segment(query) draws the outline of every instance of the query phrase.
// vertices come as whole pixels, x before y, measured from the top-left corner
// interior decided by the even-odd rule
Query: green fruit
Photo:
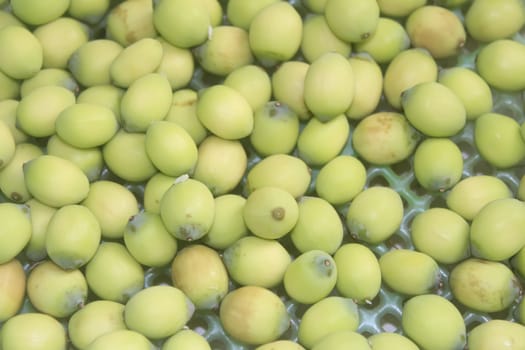
[[[254,125],[252,133],[250,135],[250,140],[251,144],[257,153],[262,156],[267,156],[273,154],[283,153],[288,154],[292,152],[296,145],[299,134],[300,125],[298,116],[288,105],[275,101],[270,101],[256,110],[254,114]]]
[[[10,25],[21,26],[25,26],[25,24],[23,23],[11,12],[6,11],[7,0],[2,0],[0,6],[1,7],[3,7],[4,11],[0,11],[0,29]]]
[[[225,250],[223,254],[224,263],[228,271],[230,277],[236,282],[243,286],[248,285],[271,288],[276,286],[283,281],[284,274],[288,266],[291,262],[291,257],[285,248],[276,240],[265,239],[254,236],[248,236],[239,239]]]
[[[279,340],[271,342],[262,345],[254,349],[257,350],[304,350],[306,349],[299,344],[293,341],[289,340]]]
[[[312,15],[305,17],[303,24],[303,32],[301,44],[301,51],[307,62],[311,63],[323,54],[327,52],[336,52],[346,57],[350,55],[351,51],[351,47],[349,43],[345,42],[337,37],[332,31],[328,25],[324,15]]]
[[[203,237],[209,230],[213,222],[215,208],[215,204],[212,192],[202,183],[196,180],[185,177],[177,180],[166,192],[162,198],[160,205],[160,214],[163,222],[169,232],[178,239],[186,241],[192,241]]]
[[[393,19],[385,17],[380,17],[378,21],[376,29],[374,33],[370,35],[367,39],[353,45],[354,51],[358,53],[366,53],[371,56],[376,63],[381,64],[386,64],[388,63],[401,52],[407,50],[410,46],[410,39],[403,25],[397,21]]]
[[[481,323],[473,328],[468,335],[467,347],[471,350],[477,350],[502,349],[506,347],[510,349],[518,349],[525,346],[525,327],[517,323],[506,320],[502,320],[494,319]]]
[[[166,265],[172,261],[176,253],[178,247],[176,239],[167,231],[163,224],[159,214],[143,211],[131,217],[123,233],[124,242],[130,254],[141,264],[150,267],[160,267]]]
[[[99,0],[95,1],[89,0],[71,0],[70,5],[68,9],[68,14],[72,17],[87,23],[93,25],[100,22],[100,21],[107,11],[110,5],[110,0]]]
[[[302,3],[309,11],[315,14],[324,14],[326,4],[327,0],[303,0]]]
[[[510,91],[517,91],[525,89],[525,67],[521,64],[525,58],[525,45],[513,40],[505,39],[499,39],[491,42],[479,50],[476,60],[476,68],[479,74],[490,86],[499,90]]]
[[[327,52],[316,59],[309,67],[304,80],[304,101],[309,110],[321,121],[325,122],[334,118],[344,113],[351,106],[355,91],[355,86],[354,75],[351,64],[345,56],[335,52]]]
[[[246,191],[248,194],[262,187],[277,187],[288,191],[294,198],[298,198],[305,194],[311,182],[311,172],[306,163],[299,158],[285,154],[275,154],[264,158],[253,166],[248,172],[246,180]]]
[[[521,1],[515,0],[493,1],[495,0],[474,0],[465,14],[465,25],[468,32],[475,40],[483,42],[491,42],[500,39],[509,38],[519,31],[525,23],[525,7]]]
[[[359,42],[366,39],[375,32],[379,18],[380,13],[380,9],[376,1],[368,0],[327,0],[324,12],[328,25],[339,38],[347,42]]]
[[[470,242],[473,255],[480,258],[497,261],[502,261],[511,257],[519,251],[525,244],[525,203],[519,200],[512,198],[504,198],[492,201],[483,207],[473,218],[470,231]]]
[[[179,0],[160,0],[154,9],[153,16],[153,21],[155,28],[162,37],[171,44],[180,48],[190,48],[201,44],[205,42],[209,35],[209,28],[211,28],[211,20],[205,1]]]
[[[308,307],[301,318],[298,331],[298,340],[304,347],[311,348],[325,337],[333,333],[341,331],[356,331],[359,325],[360,319],[358,308],[354,301],[350,299],[337,296],[329,296]],[[326,320],[320,324],[319,320]]]
[[[304,102],[304,85],[305,77],[309,68],[309,64],[302,61],[286,61],[277,67],[271,77],[273,95],[277,101],[287,105],[298,115],[301,120],[306,120],[310,118],[311,114]]]
[[[3,203],[0,203],[0,221],[4,223],[0,231],[0,241],[2,248],[0,252],[0,265],[8,262],[17,256],[24,248],[29,241],[32,233],[32,228],[30,216],[30,208],[26,205],[7,202]]]
[[[5,350],[10,349],[45,350],[50,349],[63,350],[67,350],[67,340],[66,333],[61,323],[51,316],[42,313],[32,312],[15,315],[4,323],[2,329],[2,334],[0,340],[0,347]]]
[[[85,276],[89,287],[92,292],[101,299],[124,303],[134,294],[143,289],[145,280],[143,268],[131,255],[123,244],[112,242],[102,242],[97,250],[94,257],[87,263],[85,270]]]
[[[515,302],[521,292],[520,284],[517,278],[510,269],[502,263],[471,258],[461,262],[452,269],[449,278],[449,282],[451,290],[455,299],[469,308],[483,312],[498,312],[507,309],[511,304]]]
[[[0,264],[0,287],[2,291],[0,294],[0,321],[4,322],[16,315],[21,308],[24,301],[26,282],[26,277],[24,269],[19,260],[15,259],[8,262]]]
[[[130,45],[144,38],[152,38],[157,35],[153,21],[153,2],[149,0],[141,0],[137,1],[124,1],[117,4],[108,14],[106,18],[105,33],[107,38],[115,41],[125,47]]]
[[[413,152],[421,136],[417,132],[410,124],[404,115],[396,112],[378,112],[365,117],[358,123],[353,132],[352,137],[352,145],[354,149],[361,158],[370,163],[380,165],[386,165],[398,163],[408,158]]]
[[[23,166],[24,178],[28,191],[37,199],[43,203],[57,208],[65,205],[78,203],[87,197],[89,189],[89,182],[86,176],[79,167],[72,162],[56,156],[48,155],[42,155],[27,162]]]
[[[74,93],[64,87],[50,85],[38,88],[34,90],[29,94],[20,100],[16,113],[17,117],[17,127],[30,136],[39,137],[45,137],[52,136],[56,131],[56,121],[61,112],[67,108],[75,104],[75,97]]]
[[[61,318],[68,317],[81,308],[86,303],[88,291],[88,287],[86,279],[81,271],[77,269],[65,270],[48,260],[46,260],[32,269],[27,278],[27,295],[32,305],[39,311],[57,318]]]
[[[162,45],[162,59],[159,66],[155,72],[165,76],[168,80],[171,86],[172,90],[176,90],[186,87],[190,81],[195,70],[195,64],[193,61],[193,57],[189,49],[182,49],[172,45],[163,39],[157,38]]]
[[[283,281],[284,287],[286,292],[289,297],[298,302],[304,304],[313,304],[327,297],[335,287],[337,278],[337,267],[335,261],[328,253],[318,250],[311,250],[297,256],[288,266],[285,273]]]
[[[12,8],[13,14],[26,24],[31,25],[38,25],[47,23],[62,16],[67,10],[70,4],[70,0],[59,0],[50,4],[39,3],[31,0],[12,0],[10,3]]]
[[[207,129],[205,128],[197,117],[196,108],[198,96],[196,91],[189,89],[182,89],[175,92],[172,97],[172,104],[164,120],[176,123],[184,128],[190,135],[198,146],[205,138],[208,134]]]
[[[125,91],[122,89],[112,85],[97,85],[84,89],[77,97],[77,103],[86,103],[98,105],[109,108],[113,113],[120,125],[121,120],[120,109],[120,105],[121,99]]]
[[[146,133],[130,133],[121,128],[113,137],[113,138],[104,145],[102,149],[104,161],[108,168],[116,175],[125,181],[136,182],[146,181],[157,172],[157,170],[147,154],[145,145]]]
[[[65,142],[75,147],[84,149],[100,146],[106,143],[115,135],[119,128],[117,120],[113,112],[109,108],[94,104],[84,103],[77,103],[67,107],[57,116],[55,123],[56,134]]]
[[[215,196],[225,194],[234,189],[240,182],[246,170],[247,164],[247,155],[245,150],[239,140],[227,140],[216,136],[210,135],[200,143],[198,150],[198,154],[195,166],[192,171],[192,177],[197,180],[206,185]]]
[[[0,170],[0,189],[7,198],[16,203],[22,203],[33,197],[29,192],[25,182],[25,177],[23,167],[25,163],[42,155],[43,153],[41,149],[32,143],[19,143],[16,147],[14,155],[9,163],[4,168]]]
[[[30,208],[31,224],[32,228],[31,237],[24,250],[25,256],[32,261],[40,261],[47,257],[47,253],[45,245],[47,227],[50,220],[56,211],[57,209],[46,205],[33,198],[24,203]]]
[[[150,213],[155,214],[160,214],[160,203],[163,195],[175,181],[175,177],[171,177],[163,174],[159,172],[151,177],[146,183],[144,190],[143,202],[144,210]]]
[[[9,99],[17,99],[20,95],[20,82],[17,80],[12,78],[0,71],[0,102]]]
[[[450,137],[460,132],[466,124],[466,111],[462,102],[451,89],[437,82],[427,82],[415,85],[404,92],[402,98],[402,106],[406,117],[413,127],[425,135],[431,137]]]
[[[208,40],[201,45],[194,49],[195,56],[201,67],[208,72],[220,76],[225,76],[232,72],[236,69],[250,64],[254,61],[250,47],[248,32],[244,29],[229,25],[221,25],[211,29]]]
[[[521,135],[520,125],[514,118],[498,113],[485,113],[475,120],[474,139],[476,147],[480,154],[488,163],[497,168],[510,168],[515,166],[522,162],[525,158],[525,141]]]
[[[236,90],[243,95],[250,105],[253,111],[256,111],[269,102],[272,94],[271,80],[269,74],[259,66],[250,64],[235,69],[227,75],[223,83],[228,86]]]
[[[452,9],[461,8],[461,6],[466,5],[466,4],[471,2],[471,0],[437,0],[436,3],[438,5],[446,7]]]
[[[371,347],[371,350],[419,350],[419,347],[407,337],[396,333],[384,332],[374,334],[368,338],[369,343]]]
[[[84,173],[90,182],[98,180],[102,172],[104,165],[102,150],[98,147],[80,149],[65,142],[56,134],[55,134],[49,138],[46,146],[47,154],[60,157],[70,161],[77,165]]]
[[[227,270],[218,253],[213,249],[201,244],[196,244],[183,248],[175,257],[171,265],[171,277],[173,285],[181,290],[191,301],[196,309],[215,309],[224,297],[228,291],[228,275]]]
[[[217,0],[203,0],[207,8],[206,9],[209,15],[210,19],[210,25],[213,27],[219,26],[222,22],[224,13],[223,15],[222,3],[221,3]]]
[[[43,52],[43,68],[58,68],[65,69],[68,65],[68,61],[73,53],[81,46],[89,41],[90,32],[89,28],[83,23],[74,19],[66,17],[61,17],[36,28],[33,33],[42,46]]]
[[[466,40],[466,32],[460,19],[451,10],[438,6],[429,5],[420,7],[412,12],[408,17],[405,24],[406,30],[409,36],[413,47],[418,47],[427,49],[435,59],[439,59],[451,57],[458,55],[465,44]]]
[[[172,45],[163,39],[157,38],[161,43],[163,50],[163,54],[161,62],[156,72],[165,76],[168,80],[173,91],[186,87],[191,81],[195,68],[194,60],[191,51],[188,49],[182,49]]]
[[[262,287],[252,286],[244,286],[236,289],[227,294],[224,298],[220,306],[219,315],[221,323],[227,333],[235,339],[247,344],[256,345],[267,343],[278,339],[290,326],[290,318],[287,312],[284,304],[278,296],[271,291]]]
[[[350,133],[350,125],[347,118],[343,113],[324,123],[317,118],[310,119],[302,130],[297,140],[297,148],[298,156],[311,166],[315,167],[319,167],[327,163],[339,155],[344,148],[348,141],[348,137]],[[318,146],[323,144],[323,148]]]
[[[346,298],[350,298],[358,303],[369,303],[377,296],[380,290],[382,280],[380,266],[377,258],[371,250],[364,245],[356,243],[347,243],[338,248],[333,257],[337,267],[337,276],[336,287],[338,292]]]
[[[86,264],[94,255],[100,242],[101,236],[101,231],[99,223],[94,215],[87,207],[80,205],[65,205],[58,209],[51,218],[48,224],[45,235],[45,246],[47,254],[52,261],[63,269],[77,269]]]
[[[80,88],[77,82],[74,78],[71,72],[65,69],[53,68],[44,68],[37,73],[31,78],[25,80],[21,83],[20,88],[20,94],[22,98],[28,95],[33,91],[39,88],[44,86],[53,85],[62,87],[66,88],[74,93],[78,92]]]
[[[0,70],[11,78],[21,80],[31,78],[42,68],[43,62],[43,50],[42,46],[34,34],[24,27],[20,26],[8,26],[0,30]]]
[[[142,290],[131,297],[127,302],[124,309],[124,320],[128,329],[138,332],[150,339],[159,339],[171,336],[181,329],[191,317],[194,311],[194,307],[183,292],[175,287],[164,285],[156,285]]]
[[[253,18],[249,27],[249,45],[255,57],[265,65],[272,65],[278,62],[288,61],[296,54],[300,47],[303,29],[301,16],[297,11],[290,3],[283,1],[277,1],[261,9]]]
[[[74,346],[79,349],[85,349],[92,341],[105,334],[117,330],[126,329],[123,315],[124,309],[124,305],[113,301],[103,300],[95,300],[87,304],[81,309],[75,312],[70,318],[67,327],[69,339]]]
[[[15,152],[15,145],[16,147],[15,141],[10,129],[6,123],[0,120],[0,170],[6,166],[11,160],[14,156]]]
[[[237,0],[229,0],[226,5],[226,13],[228,21],[232,23],[234,26],[242,28],[248,30],[252,21],[256,14],[260,12],[264,8],[274,3],[278,2],[278,0],[255,0],[251,1]]]
[[[364,336],[360,334],[355,331],[344,330],[328,334],[315,344],[310,350],[342,350],[346,349],[361,350],[370,350],[370,346]]]
[[[402,2],[395,0],[377,0],[382,15],[386,16],[397,17],[403,17],[407,16],[411,13],[416,9],[420,7],[425,5],[427,1],[425,0],[406,0]]]
[[[433,294],[426,294],[413,297],[404,303],[401,320],[404,333],[421,348],[428,349],[463,349],[466,343],[466,330],[464,321],[462,316],[458,309],[448,300],[441,296]]]
[[[467,220],[472,220],[482,208],[493,200],[512,197],[512,193],[504,181],[494,176],[488,175],[474,175],[461,180],[451,189],[446,198],[447,207],[460,215]]]
[[[429,255],[439,263],[446,264],[453,264],[458,262],[469,256],[470,251],[469,244],[470,225],[460,215],[449,209],[435,207],[437,208],[430,208],[417,214],[412,221],[410,228],[410,233],[412,241],[417,250]]]
[[[138,78],[132,82],[122,97],[120,105],[121,119],[124,128],[129,132],[145,132],[153,122],[163,120],[166,116],[171,106],[172,98],[172,92],[170,83],[166,77],[158,73],[151,73]]]
[[[406,295],[419,295],[431,292],[436,287],[439,282],[439,267],[435,260],[428,255],[423,253],[407,249],[394,249],[385,253],[379,259],[382,279],[393,291]]]
[[[136,80],[141,77],[154,72],[159,66],[162,60],[163,52],[162,44],[158,40],[151,38],[143,38],[126,47],[117,54],[109,65],[109,73],[112,84],[122,88],[127,88]]]
[[[399,194],[394,190],[388,187],[374,186],[366,189],[358,194],[351,202],[345,218],[347,227],[351,236],[364,242],[371,244],[377,244],[385,241],[397,231],[400,227],[404,212],[403,203]],[[381,216],[380,222],[376,219]]]
[[[321,198],[309,196],[304,196],[298,201],[299,216],[296,224],[290,233],[290,237],[295,247],[302,253],[311,250],[322,250],[332,255],[338,249],[342,242],[343,238],[343,225],[337,212],[333,206],[327,201]]]
[[[365,167],[358,158],[347,155],[340,155],[331,160],[322,167],[318,173],[316,179],[315,188],[317,195],[335,206],[341,205],[352,200],[356,195],[364,189],[367,174]]]
[[[204,336],[191,329],[182,329],[166,340],[162,345],[161,350],[174,350],[181,349],[204,350],[212,350],[209,344]]]
[[[438,76],[438,65],[427,50],[419,48],[412,48],[401,52],[392,59],[386,69],[384,76],[383,84],[384,94],[389,104],[396,109],[401,109],[402,105],[402,95],[404,91],[421,83],[436,81]]]
[[[236,90],[223,84],[218,84],[207,88],[200,94],[197,103],[197,115],[200,122],[211,132],[219,137],[230,140],[235,140],[243,138],[247,136],[252,132],[253,126],[253,112],[246,98]]]
[[[153,121],[147,128],[145,142],[146,151],[153,164],[164,174],[175,177],[191,172],[194,168],[197,162],[198,154],[197,146],[187,131],[177,124],[172,122],[158,120],[160,121]]]
[[[105,180],[101,180],[92,183],[87,196],[82,204],[89,209],[95,216],[100,224],[102,237],[112,239],[122,238],[125,229],[130,218],[138,213],[139,207],[137,200],[130,190],[117,182]]]
[[[262,187],[250,193],[243,208],[243,215],[246,226],[253,234],[261,238],[270,239],[277,239],[282,237],[289,233],[294,227],[298,220],[299,212],[298,205],[294,197],[288,192],[278,187]]]
[[[119,329],[107,333],[98,337],[89,344],[84,350],[104,350],[108,349],[119,350],[150,350],[154,348],[154,345],[144,336],[138,332],[125,329]]]
[[[0,121],[3,121],[9,129],[14,140],[16,144],[22,143],[27,141],[28,136],[16,126],[16,111],[20,101],[11,99],[3,100],[0,98],[0,115]],[[1,87],[1,81],[0,84]]]
[[[249,233],[243,218],[243,210],[246,200],[245,198],[240,195],[228,193],[230,194],[220,195],[214,198],[215,204],[215,213],[213,222],[211,227],[207,234],[203,237],[203,243],[215,249],[225,249],[233,244],[238,240],[245,236]]]
[[[438,79],[438,82],[444,85],[453,91],[460,99],[465,107],[467,119],[472,120],[485,113],[489,113],[492,109],[493,101],[492,93],[488,84],[473,70],[463,67],[452,67],[440,71]]]
[[[435,191],[443,192],[454,186],[462,178],[463,168],[463,156],[459,147],[452,141],[446,138],[427,138],[420,143],[415,150],[413,164],[414,174],[419,184],[428,191],[437,192]]]
[[[374,60],[368,58],[357,56],[349,58],[349,60],[354,76],[355,86],[359,86],[354,93],[354,97],[350,106],[346,111],[345,114],[349,119],[360,119],[374,112],[379,104],[382,93],[383,79],[381,68]]]
[[[111,83],[112,79],[110,71],[114,60],[123,52],[123,47],[115,41],[104,39],[96,39],[87,42],[78,48],[71,56],[68,63],[69,70],[77,81],[83,86],[88,87],[102,85],[107,85]],[[118,59],[121,61],[125,60],[122,56]]]

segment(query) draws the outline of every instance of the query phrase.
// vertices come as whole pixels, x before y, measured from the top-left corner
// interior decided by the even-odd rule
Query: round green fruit
[[[228,293],[223,300],[220,306],[219,313],[220,320],[225,331],[234,338],[244,343],[255,345],[263,344],[277,340],[290,326],[290,318],[284,304],[278,296],[273,292],[265,288],[254,286],[245,286],[236,289]]]
[[[294,227],[298,221],[299,213],[298,205],[295,199],[289,192],[277,187],[262,187],[250,193],[243,209],[243,215],[247,228],[255,235],[261,238],[270,239],[277,239],[282,237],[289,233]]]
[[[194,311],[193,305],[182,291],[174,287],[166,285],[157,285],[143,289],[132,296],[127,302],[124,309],[124,321],[128,329],[139,333],[150,339],[162,339],[173,335],[183,327],[191,317]]]
[[[201,244],[195,244],[186,247],[177,253],[171,264],[171,274],[173,285],[181,290],[189,299],[193,304],[196,309],[215,309],[228,291],[228,274],[225,266],[218,253],[213,249]]]
[[[304,304],[313,304],[328,296],[335,287],[337,278],[337,267],[335,262],[331,255],[323,251],[317,250],[310,250],[296,257],[290,264],[286,270],[283,281],[284,287],[288,296],[298,302]]]
[[[383,242],[395,233],[399,229],[404,213],[403,203],[399,194],[394,190],[388,187],[374,186],[366,189],[358,194],[351,202],[345,217],[347,227],[351,236],[357,239],[370,244],[377,244]],[[376,219],[379,217],[383,218],[379,221]]]

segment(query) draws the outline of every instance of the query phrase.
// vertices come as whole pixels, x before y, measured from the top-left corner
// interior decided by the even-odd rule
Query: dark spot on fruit
[[[274,208],[271,213],[273,219],[280,221],[284,219],[285,215],[285,209],[281,207],[276,207],[278,208]]]
[[[360,38],[362,39],[360,40],[365,40],[369,38],[370,37],[370,33],[368,31],[367,33],[363,33]]]
[[[19,202],[23,200],[22,195],[20,195],[20,194],[16,192],[12,192],[10,196],[11,200],[15,201],[13,202]]]

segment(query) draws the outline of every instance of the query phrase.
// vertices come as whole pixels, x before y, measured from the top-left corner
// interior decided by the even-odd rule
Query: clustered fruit
[[[525,4],[520,0],[35,0],[0,0],[0,350],[183,350],[238,349],[275,350],[463,350],[525,349],[525,303],[521,297],[525,273],[525,76]]]

